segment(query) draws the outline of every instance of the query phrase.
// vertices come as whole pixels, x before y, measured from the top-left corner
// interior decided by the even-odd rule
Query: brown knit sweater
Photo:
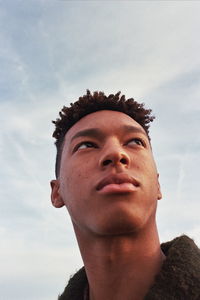
[[[191,238],[184,235],[183,236],[176,238],[170,242],[161,244],[161,248],[166,256],[166,260],[164,262],[160,272],[156,277],[153,285],[148,292],[144,299],[145,300],[200,300],[200,251]],[[70,280],[62,295],[58,297],[58,300],[84,300],[84,292],[87,285],[87,279],[84,267],[83,266]]]

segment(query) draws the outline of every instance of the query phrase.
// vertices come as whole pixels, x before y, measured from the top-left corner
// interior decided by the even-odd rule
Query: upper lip
[[[130,183],[137,187],[138,185],[139,187],[139,182],[134,178],[133,177],[126,174],[112,174],[114,175],[110,175],[104,178],[97,184],[96,189],[96,190],[100,190],[105,186],[111,184],[115,184]]]

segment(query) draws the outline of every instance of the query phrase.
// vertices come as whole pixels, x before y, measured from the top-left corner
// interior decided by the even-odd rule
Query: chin
[[[130,211],[128,215],[121,212],[120,213],[117,217],[116,213],[113,217],[111,215],[108,219],[106,218],[102,218],[104,219],[100,221],[102,222],[97,222],[94,230],[98,235],[103,236],[109,236],[128,235],[135,234],[145,226],[143,219],[138,217],[139,216],[130,215]]]

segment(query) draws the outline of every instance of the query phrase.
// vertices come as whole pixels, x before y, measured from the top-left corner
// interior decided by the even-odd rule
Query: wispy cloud
[[[54,175],[55,148],[53,145],[51,120],[55,119],[63,105],[67,105],[85,92],[86,88],[93,90],[103,90],[107,93],[121,91],[128,96],[145,102],[147,107],[151,107],[157,118],[151,128],[152,142],[155,156],[158,166],[164,199],[159,202],[158,221],[162,241],[183,233],[191,235],[199,245],[199,192],[200,140],[198,131],[199,125],[200,41],[196,34],[200,25],[199,15],[200,5],[197,1],[173,2],[151,1],[150,3],[133,1],[110,1],[105,3],[98,1],[55,1],[50,3],[41,0],[33,1],[4,1],[1,5],[0,16],[0,36],[2,44],[0,51],[0,61],[1,77],[0,82],[1,96],[0,100],[1,120],[0,143],[1,184],[0,195],[2,202],[0,214],[0,237],[3,244],[0,251],[3,258],[1,265],[1,295],[11,299],[30,299],[53,300],[62,291],[69,276],[82,264],[73,233],[70,220],[65,209],[57,210],[51,207],[49,181]]]

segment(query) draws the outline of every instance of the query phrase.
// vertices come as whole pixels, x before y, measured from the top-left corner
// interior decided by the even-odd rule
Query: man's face
[[[104,110],[87,115],[70,128],[65,137],[62,155],[60,173],[58,180],[52,182],[52,201],[54,205],[58,207],[66,205],[74,226],[75,230],[83,231],[89,234],[102,235],[113,235],[129,233],[137,231],[155,222],[155,216],[157,200],[161,198],[156,167],[148,138],[144,130],[139,124],[126,114],[120,112]]]

